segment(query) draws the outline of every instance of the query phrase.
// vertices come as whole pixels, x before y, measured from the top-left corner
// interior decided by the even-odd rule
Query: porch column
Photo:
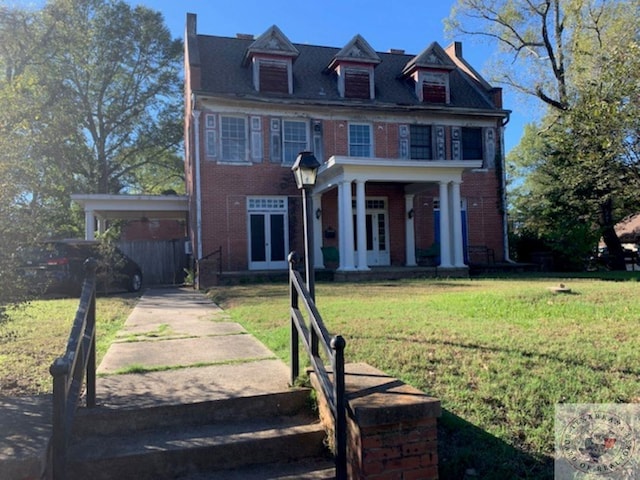
[[[439,182],[440,223],[440,255],[441,259],[440,264],[441,267],[449,268],[453,266],[451,262],[451,251],[450,246],[451,242],[450,237],[450,214],[448,188],[448,183],[444,182]]]
[[[453,227],[453,262],[455,267],[464,267],[463,244],[462,224],[461,215],[460,183],[461,182],[455,180],[451,185],[451,196]]]
[[[85,210],[85,240],[95,240],[95,218],[93,210]]]
[[[338,207],[339,239],[339,251],[340,263],[339,270],[354,270],[354,253],[352,207],[351,182],[343,181],[338,184]]]
[[[357,270],[369,270],[367,262],[366,228],[366,213],[365,190],[365,182],[361,180],[356,180],[356,214],[357,236],[357,250],[358,254],[357,265]]]
[[[415,245],[415,234],[413,212],[414,194],[405,194],[405,223],[406,221],[405,233],[406,266],[416,266]]]
[[[312,195],[313,215],[313,234],[314,256],[314,268],[319,268],[321,269],[325,267],[322,252],[322,216],[315,213],[318,211],[322,212],[322,208],[321,195],[317,194]]]
[[[106,230],[106,219],[98,217],[97,222],[97,229],[99,234],[104,234]]]

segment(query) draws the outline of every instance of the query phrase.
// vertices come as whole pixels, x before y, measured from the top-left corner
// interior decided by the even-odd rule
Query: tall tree
[[[19,245],[48,236],[73,236],[81,233],[82,217],[70,201],[70,193],[116,193],[122,191],[156,193],[164,187],[155,172],[162,171],[164,180],[183,174],[180,158],[181,127],[180,44],[171,38],[160,14],[143,7],[133,8],[120,0],[50,0],[41,10],[34,10],[0,5],[0,166],[0,240],[4,244],[0,258],[0,276],[5,284],[16,285],[16,252]],[[7,287],[0,290],[0,306],[18,297]],[[165,184],[174,189],[178,183],[172,179]]]
[[[578,207],[587,209],[586,216],[598,229],[614,257],[618,259],[617,268],[624,268],[622,248],[614,230],[615,223],[633,207],[628,191],[637,188],[636,179],[639,171],[637,141],[638,137],[636,108],[640,74],[638,70],[637,51],[640,28],[636,17],[640,10],[640,1],[568,0],[542,0],[535,2],[528,0],[458,0],[448,24],[449,29],[465,34],[480,35],[497,42],[505,60],[494,79],[540,100],[546,109],[545,127],[538,133],[546,137],[546,155],[535,168],[543,168],[542,177],[555,180],[567,202],[560,202],[554,207],[557,212],[565,211],[565,218],[574,218]],[[533,181],[529,188],[540,188],[545,182]],[[577,231],[583,227],[576,222]]]
[[[173,40],[161,14],[142,6],[133,8],[121,0],[50,0],[45,9],[45,23],[56,32],[54,41],[56,48],[51,60],[49,74],[58,80],[64,96],[76,105],[76,115],[92,154],[82,160],[78,173],[85,181],[85,193],[117,193],[126,189],[139,168],[160,163],[168,158],[167,153],[177,154],[182,139],[181,116],[181,88],[180,73],[181,43],[177,40]]]

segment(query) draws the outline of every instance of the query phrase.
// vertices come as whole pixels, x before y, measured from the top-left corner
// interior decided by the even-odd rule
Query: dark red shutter
[[[270,93],[289,93],[287,65],[260,63],[260,91]]]
[[[347,70],[345,73],[345,98],[353,98],[370,99],[369,73],[360,71],[351,71]]]
[[[423,83],[423,101],[430,103],[446,103],[446,87],[443,85],[436,85],[427,83]]]

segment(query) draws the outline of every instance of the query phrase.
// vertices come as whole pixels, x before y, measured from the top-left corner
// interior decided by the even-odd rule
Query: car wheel
[[[142,275],[140,272],[136,272],[130,277],[129,284],[129,289],[127,289],[131,292],[137,292],[141,289],[142,285]]]

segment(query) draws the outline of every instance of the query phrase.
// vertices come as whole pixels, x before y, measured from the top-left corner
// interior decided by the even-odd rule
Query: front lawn
[[[330,331],[344,336],[347,342],[346,357],[347,362],[366,362],[441,399],[444,412],[439,429],[440,475],[445,479],[474,478],[553,478],[554,406],[558,403],[640,403],[640,283],[633,281],[620,282],[583,279],[528,279],[440,280],[317,284],[316,290],[317,305]],[[284,360],[288,361],[289,324],[287,284],[219,287],[210,292],[212,298]],[[556,295],[547,289],[564,282],[572,293]]]
[[[52,392],[52,378],[49,372],[49,367],[55,358],[64,354],[72,323],[79,303],[79,299],[52,299],[33,301],[26,305],[8,311],[8,319],[0,319],[0,395],[8,396],[32,395]],[[136,303],[138,296],[121,296],[97,297],[96,310],[97,334],[96,347],[98,364]]]

